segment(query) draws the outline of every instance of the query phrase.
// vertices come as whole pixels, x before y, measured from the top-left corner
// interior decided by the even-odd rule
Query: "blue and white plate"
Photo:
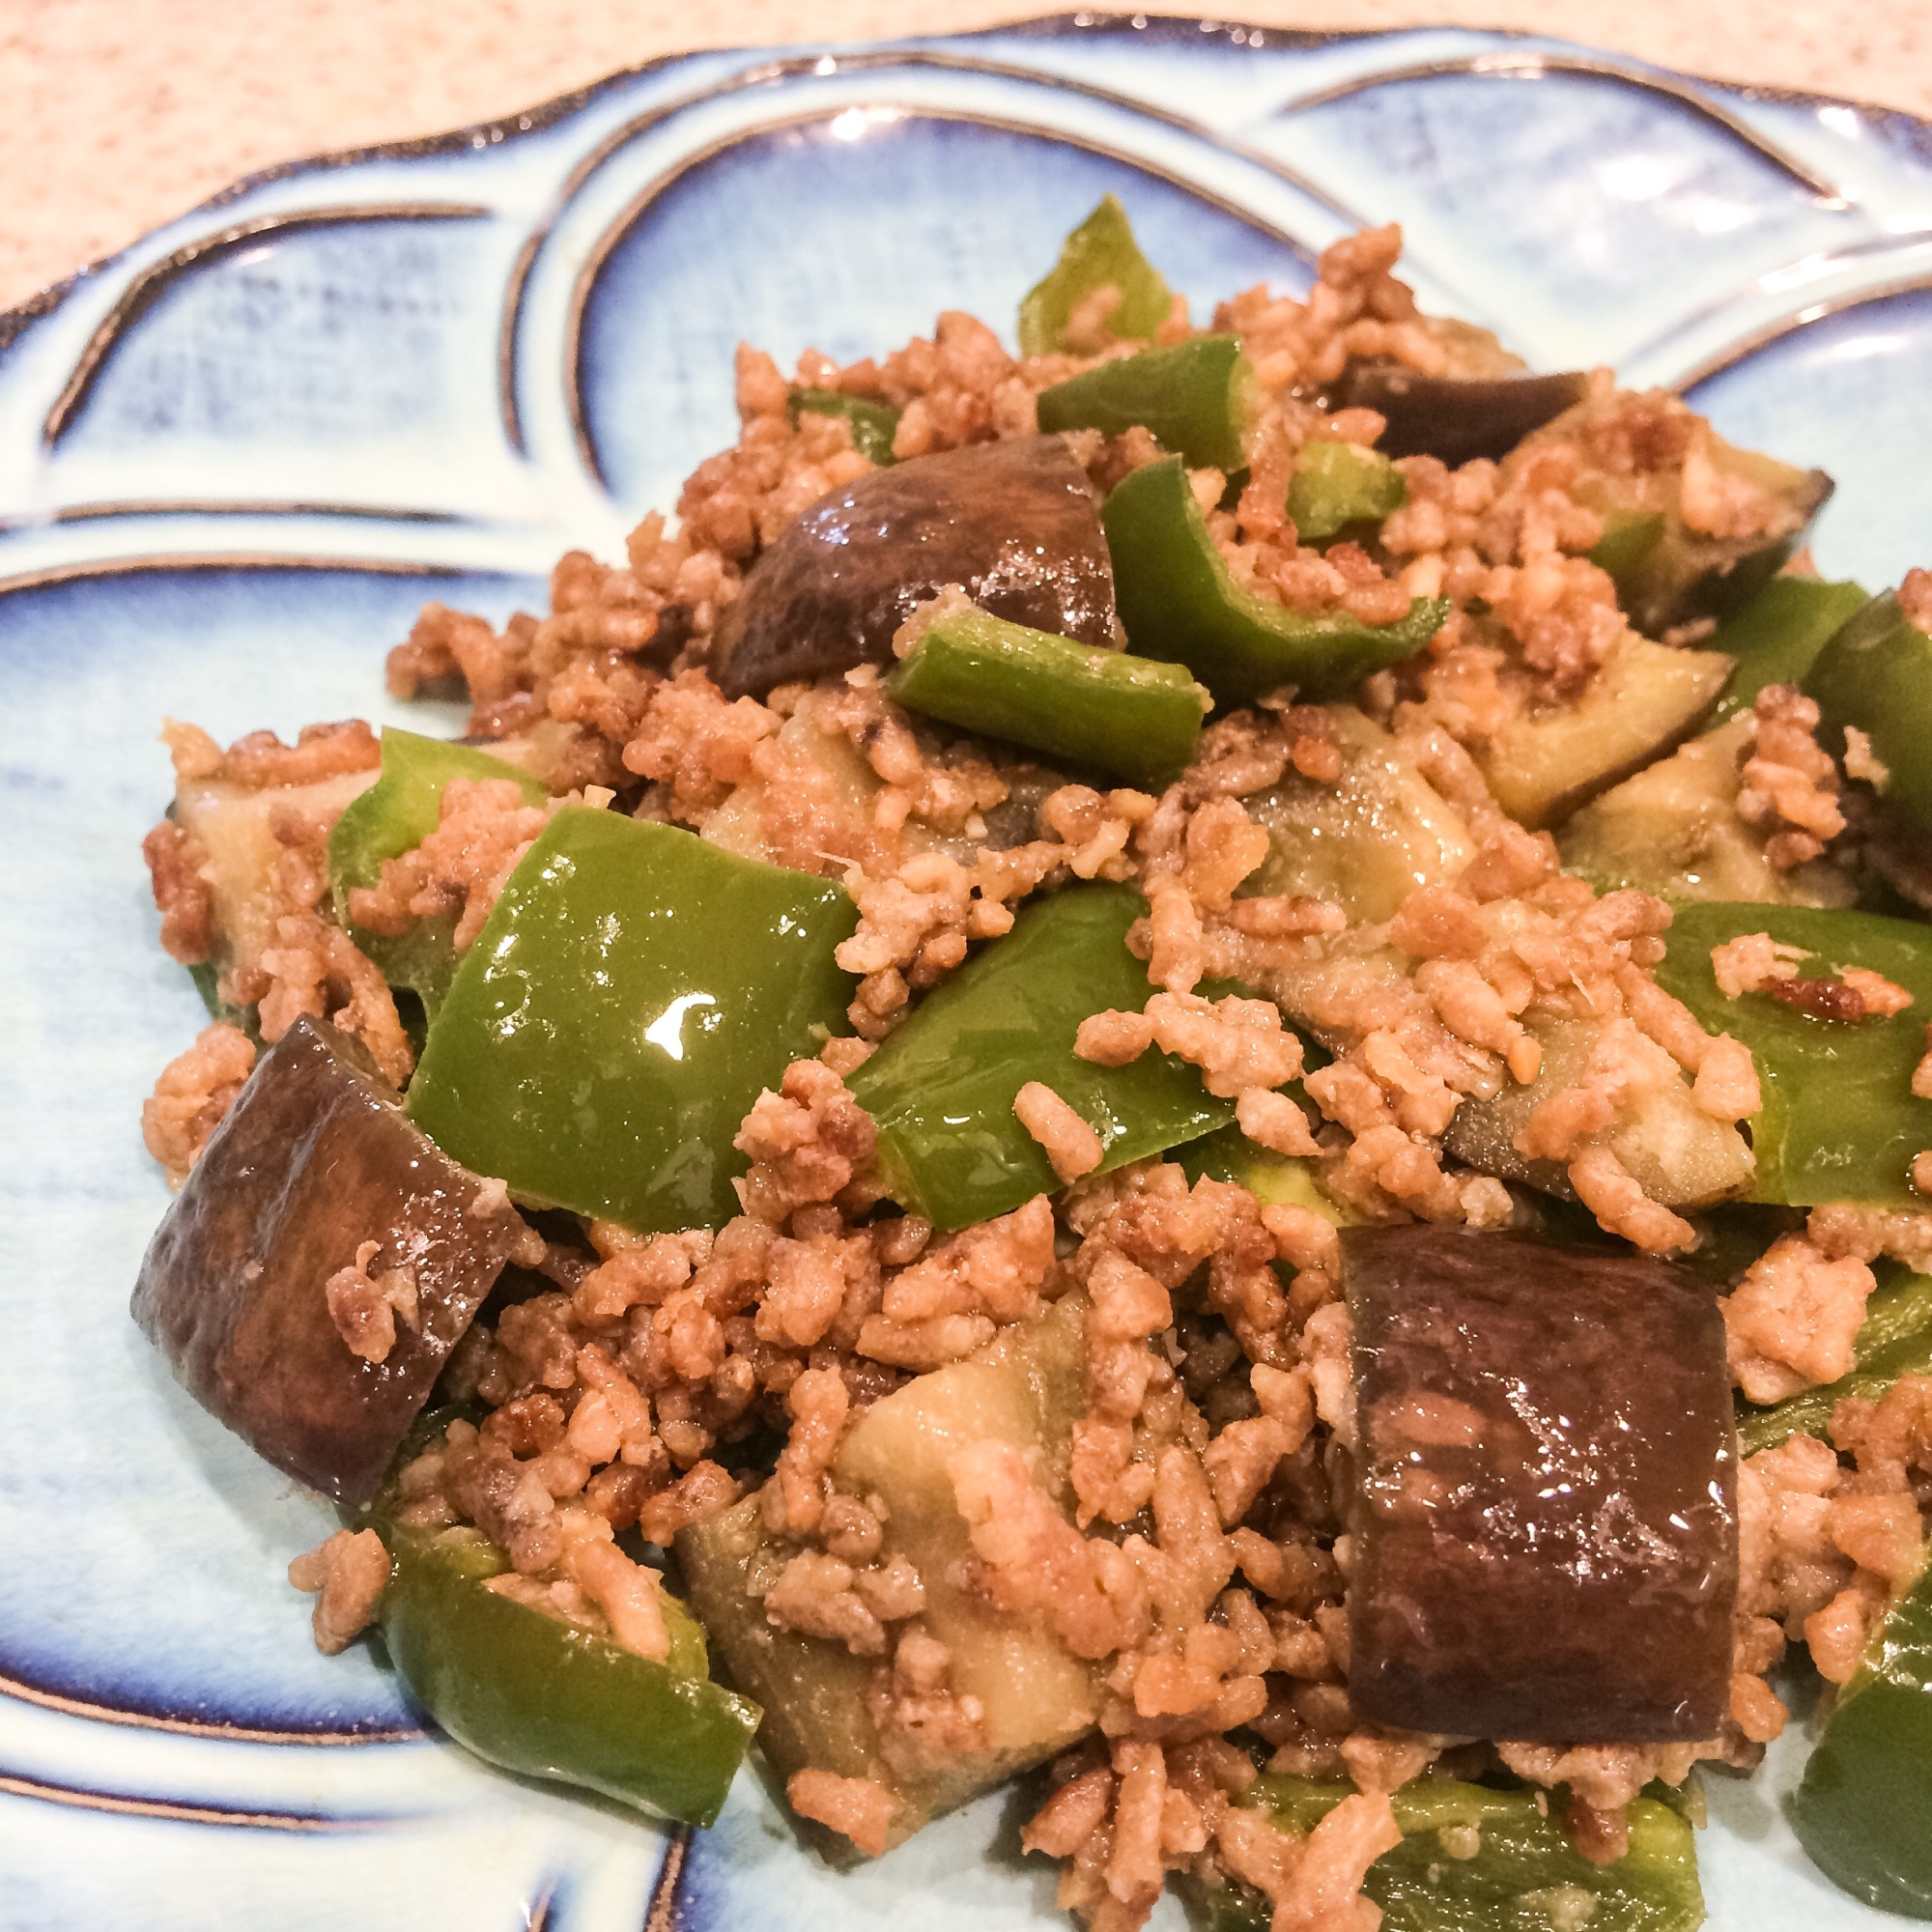
[[[355,714],[389,720],[381,659],[429,597],[501,617],[540,602],[550,561],[571,546],[617,556],[625,529],[735,432],[730,351],[744,337],[789,364],[810,344],[842,359],[895,346],[956,306],[1009,328],[1019,298],[1103,190],[1121,194],[1151,255],[1198,308],[1262,279],[1299,292],[1321,246],[1357,225],[1400,218],[1423,303],[1483,322],[1538,367],[1614,362],[1631,383],[1676,384],[1727,434],[1838,478],[1814,547],[1823,569],[1881,585],[1932,555],[1932,128],[1900,114],[1806,97],[1729,89],[1553,41],[1453,30],[1332,37],[1084,14],[967,38],[668,59],[497,126],[269,171],[0,321],[0,756],[8,835],[0,888],[0,1286],[9,1374],[0,1405],[0,1924],[7,1932],[545,1927],[581,1932],[920,1926],[1008,1932],[1058,1924],[1047,1863],[1018,1861],[1011,1803],[991,1798],[856,1876],[836,1877],[805,1854],[749,1772],[716,1831],[688,1837],[492,1774],[433,1737],[369,1656],[319,1659],[283,1566],[331,1526],[329,1513],[234,1442],[179,1392],[125,1314],[130,1281],[167,1193],[137,1134],[141,1097],[203,1018],[185,976],[160,953],[137,844],[171,790],[156,728],[169,714],[230,735]],[[1702,1856],[1714,1925],[1794,1932],[1879,1923],[1810,1871],[1776,1809],[1804,1747],[1795,1734],[1753,1782],[1715,1778]]]

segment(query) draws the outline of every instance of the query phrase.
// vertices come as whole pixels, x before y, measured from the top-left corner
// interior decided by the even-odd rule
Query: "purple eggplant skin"
[[[132,1298],[132,1316],[191,1396],[275,1466],[346,1504],[366,1503],[516,1242],[522,1223],[499,1188],[478,1208],[482,1179],[446,1158],[411,1122],[358,1042],[322,1022],[299,1017],[268,1052],[200,1156],[147,1249]],[[418,1305],[413,1325],[398,1317],[394,1345],[380,1364],[354,1355],[330,1319],[324,1287],[370,1239],[381,1243],[372,1272],[412,1267]]]
[[[841,672],[861,664],[893,665],[892,636],[917,607],[950,584],[961,584],[981,608],[998,617],[1100,647],[1118,646],[1112,570],[1093,487],[1064,437],[1041,435],[968,445],[872,471],[811,503],[761,554],[719,624],[711,673],[728,697],[761,696],[778,684]]]
[[[1723,1325],[1712,1290],[1686,1270],[1651,1257],[1415,1225],[1344,1230],[1340,1236],[1353,1340],[1359,1442],[1350,1589],[1350,1699],[1358,1718],[1415,1732],[1560,1744],[1694,1742],[1716,1737],[1728,1709],[1738,1563],[1735,1436]]]
[[[1332,389],[1333,407],[1365,407],[1384,415],[1387,426],[1377,446],[1392,459],[1424,454],[1435,457],[1453,468],[1479,458],[1500,460],[1526,436],[1582,399],[1588,385],[1584,372],[1477,378],[1432,377],[1392,363],[1359,362],[1350,365]]]

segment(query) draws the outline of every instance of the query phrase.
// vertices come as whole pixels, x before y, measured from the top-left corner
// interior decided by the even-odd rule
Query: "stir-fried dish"
[[[1793,1820],[1811,1859],[1862,1899],[1932,1918],[1932,1585],[1920,1580],[1932,1442],[1932,574],[1879,593],[1819,578],[1804,543],[1831,480],[1729,443],[1673,394],[1620,390],[1608,371],[1531,376],[1485,329],[1417,312],[1391,227],[1330,247],[1304,300],[1249,289],[1197,329],[1108,199],[1020,309],[1017,359],[966,313],[875,361],[737,352],[738,439],[631,533],[622,564],[565,555],[545,615],[491,622],[433,603],[387,659],[390,693],[468,698],[460,741],[346,722],[230,745],[170,723],[176,798],[146,842],[165,949],[194,973],[214,1021],[159,1077],[143,1130],[180,1191],[142,1265],[133,1314],[199,1402],[273,1463],[337,1501],[346,1526],[289,1567],[327,1652],[375,1631],[419,1704],[482,1758],[702,1826],[753,1747],[826,1857],[877,1857],[997,1782],[1031,1780],[1024,1849],[1061,1861],[1060,1902],[1095,1932],[1141,1926],[1171,1877],[1213,1927],[1668,1930],[1698,1924],[1699,1776],[1749,1774],[1808,1669],[1826,1689]]]

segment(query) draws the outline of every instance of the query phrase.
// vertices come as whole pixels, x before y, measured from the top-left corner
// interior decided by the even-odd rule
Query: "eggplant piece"
[[[1557,839],[1566,868],[1586,877],[1601,894],[1629,886],[1672,900],[1711,900],[1845,907],[1857,896],[1854,881],[1844,870],[1821,859],[1780,872],[1766,857],[1767,835],[1746,824],[1734,809],[1754,734],[1750,718],[1733,717],[1593,801],[1568,820]]]
[[[1085,1408],[1085,1297],[1074,1293],[954,1364],[919,1377],[866,1409],[846,1434],[831,1469],[839,1492],[883,1500],[888,1551],[912,1559],[925,1584],[924,1626],[951,1651],[951,1689],[980,1701],[983,1730],[980,1747],[930,1759],[882,1736],[867,1697],[878,1660],[852,1655],[842,1643],[772,1626],[760,1598],[796,1548],[766,1527],[759,1495],[679,1531],[674,1544],[692,1604],[732,1683],[764,1707],[758,1746],[781,1779],[808,1767],[880,1780],[896,1800],[889,1842],[896,1845],[937,1816],[1068,1747],[1093,1725],[1096,1713],[1095,1672],[1034,1619],[996,1609],[972,1588],[974,1553],[945,1464],[955,1451],[991,1438],[1020,1447],[1056,1503],[1071,1517],[1069,1461],[1072,1427]],[[851,1849],[811,1833],[838,1862],[851,1862]]]
[[[1676,1079],[1625,1099],[1602,1138],[1651,1199],[1681,1212],[1696,1211],[1747,1193],[1756,1172],[1752,1149],[1736,1126],[1716,1119],[1696,1105],[1689,1078],[1680,1074]],[[1601,1023],[1591,1018],[1535,1014],[1523,1022],[1543,1050],[1537,1077],[1527,1087],[1508,1082],[1492,1096],[1466,1095],[1442,1137],[1446,1151],[1473,1168],[1568,1201],[1576,1198],[1564,1162],[1527,1157],[1517,1150],[1516,1138],[1545,1099],[1584,1080],[1590,1054],[1601,1034]]]
[[[1678,748],[1698,729],[1724,688],[1733,662],[1722,653],[1676,648],[1625,633],[1576,703],[1524,713],[1473,750],[1475,758],[1500,806],[1531,830],[1558,826],[1583,805]]]
[[[1414,1225],[1344,1229],[1339,1236],[1354,1337],[1354,1369],[1361,1442],[1350,1592],[1350,1699],[1358,1718],[1417,1732],[1567,1744],[1693,1742],[1715,1737],[1727,1711],[1738,1567],[1735,1438],[1722,1321],[1713,1292],[1687,1271],[1648,1257]]]
[[[201,846],[205,855],[204,877],[211,890],[213,914],[213,966],[218,974],[227,971],[238,959],[270,943],[274,922],[287,907],[275,889],[278,869],[288,850],[273,831],[278,818],[331,827],[355,800],[379,781],[380,772],[372,767],[297,785],[249,786],[223,779],[181,779],[170,814]]]
[[[1351,924],[1379,923],[1392,918],[1408,893],[1419,886],[1451,883],[1476,855],[1477,843],[1461,812],[1432,786],[1398,741],[1352,705],[1328,706],[1343,762],[1340,778],[1321,783],[1289,771],[1278,784],[1244,801],[1248,812],[1269,835],[1269,855],[1243,887],[1243,895],[1304,895],[1332,900],[1345,907]]]
[[[1582,400],[1587,390],[1587,373],[1578,371],[1543,375],[1519,374],[1480,378],[1425,375],[1394,362],[1351,361],[1330,393],[1333,408],[1370,408],[1384,416],[1387,426],[1378,444],[1384,454],[1396,458],[1429,454],[1455,468],[1478,458],[1500,460],[1523,439]]]
[[[278,1468],[350,1505],[367,1501],[515,1244],[522,1225],[503,1193],[447,1158],[413,1125],[359,1043],[326,1024],[301,1016],[264,1058],[199,1159],[147,1249],[132,1297],[132,1316],[195,1400]],[[414,1316],[397,1318],[394,1343],[380,1362],[354,1354],[331,1316],[325,1284],[370,1241],[381,1243],[370,1271],[413,1275]]]
[[[1726,441],[1673,396],[1605,390],[1582,401],[1526,438],[1512,459],[1511,469],[1559,448],[1574,452],[1577,467],[1568,494],[1603,517],[1604,534],[1589,555],[1614,579],[1619,602],[1636,630],[1659,639],[1677,626],[1739,610],[1793,556],[1834,488],[1825,471],[1803,469]],[[1687,479],[1692,496],[1718,499],[1719,525],[1724,493],[1739,490],[1769,498],[1773,510],[1763,526],[1748,535],[1721,535],[1686,522]]]
[[[917,607],[950,584],[962,584],[979,607],[999,617],[1093,645],[1118,647],[1112,569],[1095,498],[1086,472],[1062,436],[1034,436],[962,447],[872,471],[810,505],[761,554],[720,624],[712,673],[727,696],[762,696],[777,684],[843,671],[861,663],[893,665],[892,636]]]

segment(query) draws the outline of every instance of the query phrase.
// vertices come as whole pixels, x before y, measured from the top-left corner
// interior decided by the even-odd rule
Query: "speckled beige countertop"
[[[867,38],[978,27],[1056,9],[1051,0],[718,0],[707,10],[654,0],[14,0],[0,2],[0,310],[116,248],[254,168],[311,153],[429,133],[511,112],[651,57],[698,45]],[[1719,78],[1852,96],[1932,115],[1932,6],[1921,0],[1241,0],[1235,16],[1268,26],[1363,29],[1430,23],[1497,26],[1565,36]],[[1167,0],[1157,10],[1208,14],[1212,8]]]

